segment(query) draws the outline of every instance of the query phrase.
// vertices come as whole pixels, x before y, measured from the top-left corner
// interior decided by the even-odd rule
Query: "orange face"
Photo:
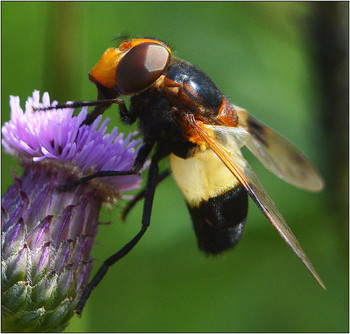
[[[100,60],[89,73],[90,80],[103,86],[114,90],[121,95],[137,93],[150,86],[163,74],[169,63],[171,56],[171,49],[163,43],[154,39],[132,39],[121,43],[118,48],[109,48],[102,56]]]

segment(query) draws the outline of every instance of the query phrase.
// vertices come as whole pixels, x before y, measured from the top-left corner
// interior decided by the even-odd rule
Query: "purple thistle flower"
[[[132,134],[124,138],[115,127],[110,133],[106,134],[108,118],[102,124],[100,115],[91,126],[80,126],[87,116],[87,108],[83,108],[78,116],[73,116],[74,109],[70,108],[41,111],[33,111],[32,107],[50,107],[49,95],[45,92],[41,104],[38,91],[33,91],[33,98],[28,98],[25,112],[21,109],[18,97],[10,96],[11,120],[2,127],[2,144],[7,152],[19,158],[24,170],[22,177],[14,176],[14,181],[2,198],[2,322],[3,330],[16,332],[31,331],[61,331],[66,327],[73,314],[82,290],[87,283],[92,267],[90,253],[97,231],[99,212],[103,202],[111,203],[123,196],[123,192],[140,187],[141,180],[140,176],[134,175],[94,179],[69,191],[59,192],[56,186],[68,184],[74,180],[98,171],[109,170],[130,170],[136,157],[138,141],[132,139]]]

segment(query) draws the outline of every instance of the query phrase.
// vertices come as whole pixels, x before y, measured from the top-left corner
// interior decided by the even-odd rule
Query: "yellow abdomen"
[[[185,159],[180,158],[171,153],[170,158],[170,162],[174,177],[179,187],[182,191],[186,200],[190,206],[197,206],[204,200],[206,201],[210,198],[216,197],[240,185],[239,182],[222,162],[209,148],[204,151],[200,151],[192,157]]]

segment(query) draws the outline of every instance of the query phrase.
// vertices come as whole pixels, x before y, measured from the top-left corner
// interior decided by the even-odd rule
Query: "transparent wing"
[[[254,154],[267,169],[285,181],[297,187],[311,191],[320,191],[323,187],[324,183],[317,171],[309,161],[300,151],[284,138],[254,118],[244,109],[234,106],[239,118],[239,126],[235,127],[227,127],[207,126],[210,128],[222,138],[229,135],[233,136],[240,146],[246,145],[249,150]]]
[[[265,190],[256,174],[245,159],[240,155],[239,148],[241,142],[237,143],[230,137],[225,137],[216,135],[214,139],[212,132],[212,127],[190,119],[189,124],[195,131],[203,141],[219,158],[240,182],[260,209],[279,233],[282,237],[304,264],[321,286],[325,288],[324,284],[316,272],[297,240],[280,213],[277,209],[274,203]]]

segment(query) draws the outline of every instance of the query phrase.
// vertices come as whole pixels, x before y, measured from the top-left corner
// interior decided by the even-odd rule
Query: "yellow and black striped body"
[[[172,154],[170,160],[174,177],[186,200],[191,216],[198,243],[198,247],[206,254],[217,254],[235,246],[242,236],[246,220],[248,208],[248,198],[247,193],[237,180],[211,150],[207,149],[203,152],[198,149],[194,155],[186,159],[183,159]]]

